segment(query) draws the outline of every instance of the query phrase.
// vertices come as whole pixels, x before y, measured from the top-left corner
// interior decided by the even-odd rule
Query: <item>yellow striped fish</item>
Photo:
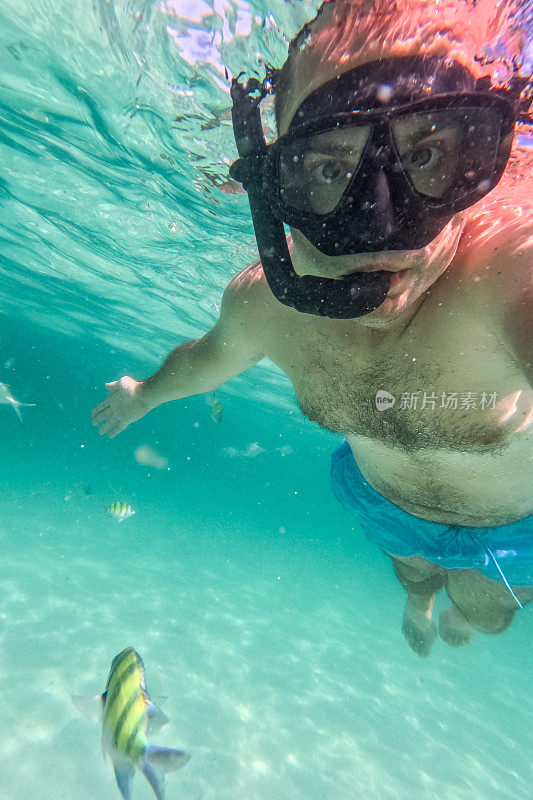
[[[148,744],[147,734],[168,722],[166,715],[154,705],[146,689],[144,667],[141,657],[132,647],[128,647],[113,659],[105,691],[101,697],[103,704],[103,721],[102,744],[103,752],[110,754],[118,786],[124,799],[130,799],[135,766],[143,773],[152,787],[158,800],[164,800],[164,772],[180,769],[188,762],[190,755],[180,750],[170,749]]]
[[[115,502],[110,504],[107,508],[107,512],[112,516],[115,521],[120,522],[135,514],[135,512],[130,505],[125,502]]]

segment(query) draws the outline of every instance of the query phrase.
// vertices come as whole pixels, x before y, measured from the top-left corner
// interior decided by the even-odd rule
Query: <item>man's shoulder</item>
[[[226,291],[230,291],[233,295],[239,299],[253,299],[258,296],[268,288],[260,260],[257,260],[242,270],[230,280]]]
[[[291,309],[279,302],[270,290],[260,261],[258,260],[247,267],[231,279],[224,292],[224,302],[241,307],[243,312],[253,314],[256,319],[262,318],[270,322],[277,319],[283,319],[296,313]]]
[[[476,209],[469,219],[463,233],[459,249],[469,269],[488,279],[492,276],[496,277],[504,273],[508,277],[533,267],[533,199],[516,191],[510,196],[507,186],[497,187],[487,200]]]
[[[260,262],[256,261],[241,271],[231,279],[225,289],[222,304],[224,310],[243,317],[253,317],[257,319],[263,312],[265,305],[269,303],[269,290]]]
[[[483,313],[497,325],[501,323],[507,326],[515,314],[518,307],[522,307],[533,273],[533,201],[516,189],[512,194],[505,185],[496,188],[479,207],[474,209],[463,233],[456,259],[457,274],[464,288],[471,287],[472,291],[469,296],[482,303]]]

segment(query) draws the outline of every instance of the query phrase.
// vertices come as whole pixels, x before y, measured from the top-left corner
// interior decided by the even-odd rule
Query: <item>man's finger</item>
[[[124,426],[120,424],[116,424],[110,428],[108,433],[109,437],[109,438],[113,438],[119,434],[124,428]]]
[[[114,423],[108,420],[106,420],[99,430],[99,434],[102,435],[106,433],[113,427]]]
[[[95,408],[92,412],[92,424],[95,425],[101,423],[105,417],[108,407],[107,401],[106,401]]]

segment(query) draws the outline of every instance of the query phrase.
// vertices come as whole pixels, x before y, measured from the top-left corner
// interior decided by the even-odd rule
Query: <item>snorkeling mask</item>
[[[234,78],[231,89],[233,129],[240,158],[230,167],[230,175],[247,190],[262,265],[269,287],[279,301],[302,312],[334,318],[355,318],[369,313],[381,305],[390,289],[390,271],[360,272],[338,279],[296,275],[290,258],[283,223],[299,230],[317,250],[328,256],[419,249],[429,244],[457,213],[474,204],[498,183],[509,157],[523,80],[514,78],[508,90],[491,89],[490,78],[475,79],[467,69],[455,61],[437,56],[409,56],[385,59],[355,67],[313,91],[298,108],[285,135],[267,146],[263,134],[259,105],[271,87],[252,78],[244,87]]]

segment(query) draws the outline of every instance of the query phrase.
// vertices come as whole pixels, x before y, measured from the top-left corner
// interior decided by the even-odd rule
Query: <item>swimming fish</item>
[[[120,522],[135,514],[135,512],[130,505],[125,502],[114,502],[107,507],[107,512],[112,516],[115,521]]]
[[[19,407],[27,407],[34,406],[37,404],[31,403],[26,403],[20,402],[14,398],[11,394],[10,388],[4,383],[0,383],[0,404],[7,404],[11,405],[19,418],[20,421],[23,422]]]
[[[216,392],[211,392],[206,395],[206,402],[211,408],[211,417],[214,422],[220,423],[223,418],[223,408],[222,404],[218,398]]]
[[[211,406],[211,417],[214,422],[218,423],[222,422],[223,418],[223,407],[221,403],[218,399],[215,399]]]
[[[191,757],[183,751],[148,744],[147,734],[169,722],[167,716],[155,706],[146,689],[144,665],[140,655],[131,647],[127,647],[113,659],[105,690],[101,696],[102,706],[102,747],[104,755],[109,754],[112,761],[119,790],[125,800],[131,797],[133,776],[136,767],[144,774],[151,786],[158,800],[165,800],[164,773],[182,768]]]

